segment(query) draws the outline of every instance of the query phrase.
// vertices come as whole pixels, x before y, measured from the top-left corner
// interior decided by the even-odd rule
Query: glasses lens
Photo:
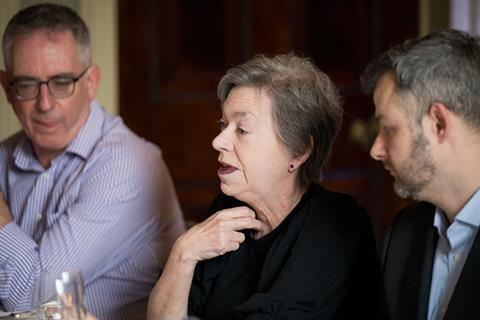
[[[74,89],[75,79],[71,78],[64,77],[61,77],[57,78],[53,78],[48,81],[48,85],[50,92],[54,97],[59,98],[64,98],[69,96],[73,93]]]
[[[32,99],[36,97],[38,92],[39,83],[37,81],[31,80],[23,80],[14,83],[15,92],[16,92],[18,98],[23,99]]]

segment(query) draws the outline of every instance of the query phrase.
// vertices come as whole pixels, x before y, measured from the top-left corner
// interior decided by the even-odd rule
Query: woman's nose
[[[222,130],[212,141],[212,145],[215,150],[220,151],[230,151],[232,148],[232,144],[228,136],[227,130]]]

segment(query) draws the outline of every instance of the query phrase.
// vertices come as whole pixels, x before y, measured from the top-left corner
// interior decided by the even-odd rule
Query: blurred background
[[[244,62],[257,53],[273,54],[292,52],[309,57],[337,83],[344,98],[345,114],[344,127],[336,143],[323,184],[331,189],[352,194],[370,213],[378,242],[380,247],[386,229],[395,213],[410,202],[398,198],[393,192],[391,179],[384,171],[381,164],[370,159],[368,151],[375,133],[373,117],[374,107],[370,97],[364,96],[359,86],[359,77],[367,63],[391,46],[408,38],[426,34],[432,30],[449,26],[478,33],[480,12],[479,0],[183,0],[66,0],[62,1],[48,1],[70,6],[84,18],[91,31],[94,62],[102,68],[102,79],[97,100],[108,110],[122,116],[127,125],[140,135],[160,146],[171,172],[185,217],[190,222],[202,220],[211,200],[219,191],[216,173],[218,167],[217,156],[210,143],[219,130],[217,121],[222,115],[216,96],[216,84],[229,67]],[[17,131],[20,127],[2,90],[0,97],[0,141]],[[10,17],[21,8],[44,1],[26,0],[0,0],[0,29],[2,33]]]

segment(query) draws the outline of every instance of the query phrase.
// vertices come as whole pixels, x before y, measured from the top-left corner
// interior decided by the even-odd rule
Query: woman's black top
[[[248,319],[290,319],[294,320],[309,319],[376,319],[379,283],[379,265],[370,220],[366,212],[348,195],[328,191],[317,184],[312,184],[297,205],[282,223],[270,233],[259,239],[254,239],[246,229],[246,239],[239,249],[213,259],[200,262],[196,267],[189,298],[189,313],[205,320]],[[246,205],[236,199],[221,194],[214,201],[209,211],[209,215],[227,208]]]

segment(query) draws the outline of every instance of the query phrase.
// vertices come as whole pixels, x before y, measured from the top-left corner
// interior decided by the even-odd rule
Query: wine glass
[[[59,276],[54,276],[46,271],[42,272],[35,286],[34,291],[33,306],[34,304],[33,319],[42,320],[84,320],[86,317],[86,310],[84,304],[84,293],[83,280],[80,270],[72,270],[63,271]]]

